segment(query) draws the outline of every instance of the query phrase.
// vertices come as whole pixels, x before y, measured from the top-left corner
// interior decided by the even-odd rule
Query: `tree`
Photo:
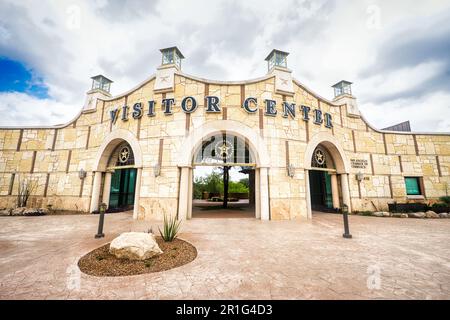
[[[248,178],[243,178],[239,180],[239,184],[240,183],[246,187],[247,188],[249,188],[249,178],[247,177]]]
[[[18,185],[17,206],[20,207],[26,207],[29,197],[37,188],[37,181],[30,178],[26,179],[27,178],[21,179],[21,178],[19,174],[17,175],[18,179]]]
[[[194,198],[201,199],[203,192],[216,193],[223,194],[223,187],[222,174],[218,171],[214,170],[212,173],[205,177],[199,177],[195,179],[194,184]]]

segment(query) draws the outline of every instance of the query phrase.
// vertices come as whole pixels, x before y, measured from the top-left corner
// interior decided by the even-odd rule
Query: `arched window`
[[[320,168],[324,168],[335,169],[335,166],[332,158],[330,154],[327,150],[327,149],[320,145],[318,146],[317,146],[313,153],[313,156],[311,162],[311,167]]]
[[[135,164],[134,163],[134,155],[131,147],[128,143],[124,141],[124,142],[120,143],[114,150],[111,155],[108,163],[108,167],[130,166]]]
[[[223,164],[236,165],[245,165],[250,166],[255,164],[254,158],[248,147],[248,142],[244,139],[235,135],[233,135],[222,133],[203,139],[201,146],[194,156],[194,165],[219,165]]]

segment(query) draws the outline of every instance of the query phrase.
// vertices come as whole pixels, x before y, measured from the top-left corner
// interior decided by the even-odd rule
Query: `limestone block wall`
[[[39,206],[51,205],[57,209],[88,211],[91,200],[95,159],[104,140],[115,130],[122,129],[131,133],[137,139],[142,155],[142,173],[138,219],[160,219],[165,213],[172,214],[177,211],[180,190],[180,177],[179,158],[181,153],[194,151],[184,149],[183,140],[189,133],[211,121],[222,120],[234,120],[258,134],[264,142],[270,159],[270,166],[268,171],[270,219],[307,218],[306,180],[305,155],[311,140],[318,135],[327,135],[337,142],[344,152],[343,157],[348,163],[350,159],[365,159],[368,165],[364,168],[353,168],[349,165],[349,184],[353,210],[385,210],[389,202],[419,201],[408,198],[405,191],[404,176],[422,176],[425,192],[423,201],[435,201],[439,196],[448,195],[450,179],[450,136],[443,134],[404,134],[376,131],[363,118],[347,116],[347,105],[336,105],[318,96],[295,81],[293,94],[275,92],[275,77],[268,76],[257,81],[237,82],[214,82],[180,74],[175,75],[174,91],[168,92],[154,92],[154,79],[145,82],[131,92],[111,99],[98,100],[95,111],[83,113],[69,124],[60,127],[0,129],[0,207],[13,206],[16,198],[19,177],[31,177],[37,181],[38,188],[30,201]],[[312,112],[309,121],[303,121],[299,108],[302,104],[331,114],[333,127],[329,128],[314,123]],[[205,98],[209,95],[220,97],[221,113],[205,113]],[[197,110],[190,114],[183,113],[179,105],[185,96],[194,96],[198,105]],[[259,110],[251,115],[241,107],[245,97],[255,97],[258,101]],[[264,115],[264,99],[275,99],[278,113],[275,117]],[[283,100],[297,105],[295,118],[282,116],[282,106]],[[175,98],[171,116],[163,113],[161,101],[166,98]],[[135,103],[141,103],[144,108],[143,116],[139,119],[131,118],[132,108]],[[148,104],[153,99],[156,103],[154,116],[147,116]],[[121,121],[123,105],[129,106],[128,121]],[[119,107],[117,122],[111,123],[110,112]],[[286,167],[290,163],[295,169],[294,176],[289,178]],[[87,171],[87,176],[82,181],[78,174],[81,169]],[[159,163],[161,167],[160,175],[155,177],[155,167]],[[364,173],[364,180],[357,182],[356,173]]]

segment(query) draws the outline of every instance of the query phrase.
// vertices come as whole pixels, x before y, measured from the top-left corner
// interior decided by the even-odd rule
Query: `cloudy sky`
[[[84,101],[85,92],[90,88],[90,77],[100,73],[114,80],[111,92],[115,95],[127,90],[154,73],[160,62],[159,48],[177,45],[186,57],[182,67],[184,72],[205,78],[221,80],[243,80],[264,75],[267,67],[263,59],[273,47],[289,52],[288,65],[293,71],[294,77],[324,97],[332,99],[331,85],[342,79],[353,81],[353,91],[366,118],[377,127],[381,128],[406,120],[411,120],[412,129],[419,131],[450,131],[450,1],[360,1],[272,1],[251,0],[243,1],[149,1],[129,0],[50,1],[0,0],[0,125],[39,124],[57,124],[66,122],[76,116]]]

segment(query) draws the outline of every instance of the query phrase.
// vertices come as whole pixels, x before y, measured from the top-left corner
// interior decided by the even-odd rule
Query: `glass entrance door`
[[[311,201],[311,205],[313,210],[322,211],[328,211],[328,209],[332,209],[332,200],[331,181],[331,177],[328,172],[316,170],[312,170],[309,172],[310,178],[310,185]]]
[[[128,168],[126,169],[116,169],[112,175],[111,182],[110,196],[109,209],[121,209],[128,210],[133,208],[135,191],[136,175],[137,170],[133,168]]]

